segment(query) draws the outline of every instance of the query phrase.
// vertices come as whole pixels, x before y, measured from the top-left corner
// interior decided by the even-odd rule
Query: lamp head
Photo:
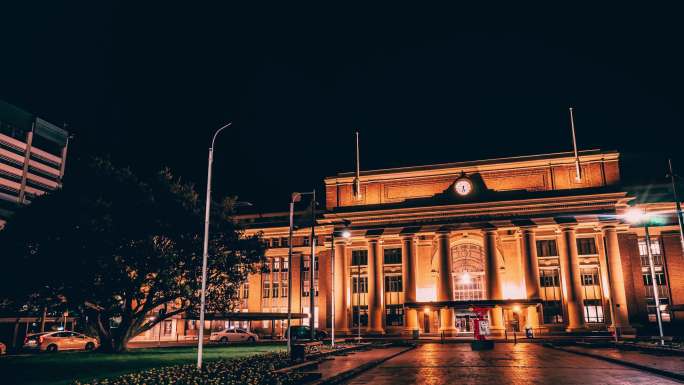
[[[345,229],[341,231],[341,236],[346,239],[352,238],[351,237],[351,231],[347,229]]]
[[[291,196],[291,201],[294,203],[301,201],[301,198],[302,194],[298,192],[293,192]]]

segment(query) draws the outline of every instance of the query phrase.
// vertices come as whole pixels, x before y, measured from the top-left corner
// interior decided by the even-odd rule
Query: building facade
[[[36,116],[5,102],[0,101],[0,230],[19,205],[28,204],[35,197],[56,189],[60,187],[64,173],[68,146],[68,134],[65,130]]]
[[[292,262],[288,261],[288,218],[286,213],[243,217],[250,234],[261,233],[268,247],[265,270],[249,278],[242,307],[248,312],[286,312],[288,296],[292,296],[292,312],[310,313],[310,271],[314,271],[316,327],[329,329],[334,325],[338,334],[444,333],[451,336],[471,334],[476,308],[486,309],[492,334],[532,327],[536,333],[557,333],[617,330],[625,335],[654,327],[656,311],[643,225],[630,224],[624,214],[635,205],[660,219],[649,230],[662,318],[670,333],[684,321],[684,260],[673,202],[635,204],[635,198],[620,182],[619,153],[596,151],[580,152],[580,179],[576,174],[575,157],[565,153],[370,171],[360,173],[360,194],[354,194],[354,174],[341,174],[325,179],[325,210],[318,216],[316,228],[315,263],[312,270],[310,228],[303,227],[294,231]],[[283,323],[268,321],[253,328],[282,334]],[[289,268],[293,270],[291,286],[287,281]],[[343,230],[350,230],[350,238],[341,236]]]

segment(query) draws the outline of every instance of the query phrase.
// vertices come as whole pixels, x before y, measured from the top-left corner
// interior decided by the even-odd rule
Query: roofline
[[[466,172],[472,172],[488,170],[498,170],[514,168],[517,164],[528,163],[527,167],[543,166],[553,164],[561,164],[574,162],[574,152],[559,152],[554,153],[498,158],[494,158],[482,160],[446,163],[418,166],[414,166],[369,170],[360,172],[361,180],[396,178],[410,176],[443,174],[447,169],[455,173]],[[603,151],[599,149],[579,151],[580,160],[587,162],[601,160],[619,160],[619,152],[614,150],[610,151]],[[344,172],[324,179],[325,184],[344,183],[351,183],[355,175],[353,172]],[[501,168],[505,164],[509,166]],[[496,165],[500,167],[490,167]]]

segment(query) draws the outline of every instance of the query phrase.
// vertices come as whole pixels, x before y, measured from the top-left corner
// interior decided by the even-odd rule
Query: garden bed
[[[198,370],[194,364],[190,364],[161,367],[135,372],[111,378],[94,380],[86,382],[74,382],[79,385],[131,385],[154,384],[202,385],[207,384],[245,384],[256,385],[273,384],[284,385],[300,383],[307,374],[294,371],[276,374],[276,370],[291,365],[287,355],[283,353],[267,353],[243,358],[227,359],[206,362],[202,370]]]

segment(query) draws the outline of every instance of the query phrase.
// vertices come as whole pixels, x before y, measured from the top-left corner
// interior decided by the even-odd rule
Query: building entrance
[[[458,333],[473,333],[473,321],[477,318],[476,314],[467,312],[457,312],[455,315],[455,327]]]

